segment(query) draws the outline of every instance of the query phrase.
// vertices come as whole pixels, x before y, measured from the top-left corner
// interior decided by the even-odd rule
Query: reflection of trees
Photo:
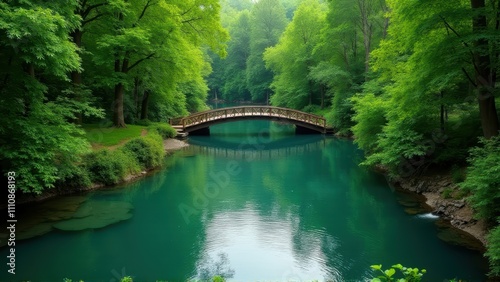
[[[202,260],[197,263],[197,278],[203,281],[210,281],[215,276],[219,276],[225,279],[232,278],[234,275],[235,271],[230,268],[230,263],[227,254],[222,252],[217,255],[218,259],[216,260],[209,256],[202,258]]]

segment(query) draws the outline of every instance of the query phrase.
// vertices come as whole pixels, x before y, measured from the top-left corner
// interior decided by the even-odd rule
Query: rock
[[[102,228],[109,225],[132,218],[132,212],[133,207],[130,203],[124,202],[102,201],[94,201],[83,205],[73,216],[71,219],[59,222],[53,225],[54,228],[64,231],[77,231]]]

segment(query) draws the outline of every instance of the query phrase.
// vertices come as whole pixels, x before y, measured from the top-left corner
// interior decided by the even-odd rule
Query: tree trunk
[[[325,85],[321,84],[320,86],[321,100],[320,108],[322,109],[324,108],[324,104],[325,90],[326,92],[325,87],[326,89]]]
[[[365,73],[368,73],[369,69],[369,63],[371,47],[372,30],[372,26],[369,18],[371,13],[369,5],[366,0],[358,0],[358,6],[360,11],[361,21],[361,28],[363,35],[363,41],[365,52]]]
[[[71,72],[71,79],[75,95],[75,99],[80,102],[81,102],[82,98],[80,94],[81,89],[82,79],[81,72],[78,70],[76,70]],[[71,34],[73,41],[77,47],[81,48],[83,32],[81,29],[78,29],[74,31]],[[82,114],[83,113],[80,112],[76,113],[76,118],[75,122],[78,124],[82,124],[83,120]]]
[[[124,87],[122,83],[119,83],[115,85],[114,106],[114,113],[113,122],[114,126],[118,128],[122,128],[126,127],[126,125],[124,119],[123,103],[124,101]]]
[[[134,89],[133,93],[134,99],[135,117],[138,118],[140,117],[139,100],[139,95],[138,91],[139,85],[139,79],[140,78],[136,77],[134,79]]]
[[[145,90],[143,94],[142,104],[141,111],[141,120],[143,120],[148,118],[148,108],[149,100],[150,94],[149,96],[149,91]]]
[[[444,134],[445,132],[445,106],[443,101],[444,95],[443,91],[441,91],[440,94],[441,105],[440,106],[440,121],[441,133]]]
[[[479,38],[474,43],[475,48],[474,52],[475,74],[475,78],[477,91],[481,123],[484,137],[488,139],[499,134],[499,125],[493,92],[495,85],[494,86],[492,76],[493,70],[491,69],[489,52],[489,43],[487,39],[483,38]],[[485,14],[480,12],[473,19],[473,33],[484,33],[487,28],[487,19]],[[485,9],[485,0],[471,0],[471,9]]]

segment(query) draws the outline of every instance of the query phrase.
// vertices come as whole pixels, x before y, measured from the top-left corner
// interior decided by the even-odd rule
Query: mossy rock
[[[65,220],[57,223],[53,225],[54,228],[63,231],[78,231],[101,228],[129,219],[133,216],[132,213],[133,207],[129,202],[106,201],[95,201],[91,202],[88,202],[83,205],[76,211],[71,219]]]

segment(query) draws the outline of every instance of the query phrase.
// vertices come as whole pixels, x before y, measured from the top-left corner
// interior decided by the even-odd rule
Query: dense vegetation
[[[500,64],[500,0],[405,1],[389,0],[221,0],[81,0],[27,1],[0,1],[0,157],[1,172],[14,171],[20,176],[17,185],[22,191],[39,193],[56,185],[79,186],[92,182],[115,183],[128,174],[157,165],[162,157],[161,138],[172,134],[171,128],[156,124],[150,126],[148,135],[132,140],[117,150],[92,152],[81,123],[99,123],[102,130],[109,121],[116,129],[131,124],[150,125],[150,121],[166,121],[170,118],[205,109],[206,95],[231,101],[251,101],[298,109],[325,115],[340,134],[351,135],[366,154],[365,165],[384,167],[392,177],[412,177],[434,168],[467,167],[465,180],[459,185],[477,212],[477,217],[488,221],[491,226],[487,256],[490,260],[493,274],[500,274],[500,182],[498,174],[500,163],[497,77]]]
[[[125,171],[135,171],[137,167],[120,167],[123,161],[143,149],[153,147],[153,137],[135,140],[124,149],[130,151],[132,155],[118,152],[98,152],[88,155],[90,147],[80,123],[98,123],[102,132],[110,132],[106,130],[108,122],[118,128],[130,123],[148,125],[149,120],[167,122],[169,118],[204,109],[208,89],[204,79],[211,70],[206,54],[209,49],[223,57],[228,34],[220,23],[220,6],[217,0],[195,1],[178,0],[174,1],[156,0],[127,1],[123,0],[83,0],[57,1],[0,1],[0,127],[0,165],[2,172],[15,171],[19,177],[17,185],[22,191],[38,193],[70,179],[82,178],[82,161],[115,159],[114,172],[102,175],[91,174],[92,178],[114,183]],[[159,162],[156,158],[139,159],[139,169]],[[99,167],[92,167],[91,171],[102,172]],[[157,129],[165,136],[165,130]]]
[[[392,178],[413,177],[434,169],[444,170],[453,166],[456,172],[467,166],[465,181],[459,185],[477,212],[477,217],[490,222],[492,228],[487,255],[491,262],[493,274],[500,274],[499,228],[494,229],[500,216],[500,182],[497,175],[500,168],[499,134],[497,81],[500,58],[500,0],[409,1],[380,0],[314,0],[294,1],[262,0],[255,3],[244,0],[226,0],[223,9],[223,22],[232,36],[228,44],[228,56],[226,60],[214,59],[214,71],[209,78],[211,96],[232,101],[249,100],[326,115],[329,122],[341,135],[351,135],[366,155],[363,165],[383,167]]]

